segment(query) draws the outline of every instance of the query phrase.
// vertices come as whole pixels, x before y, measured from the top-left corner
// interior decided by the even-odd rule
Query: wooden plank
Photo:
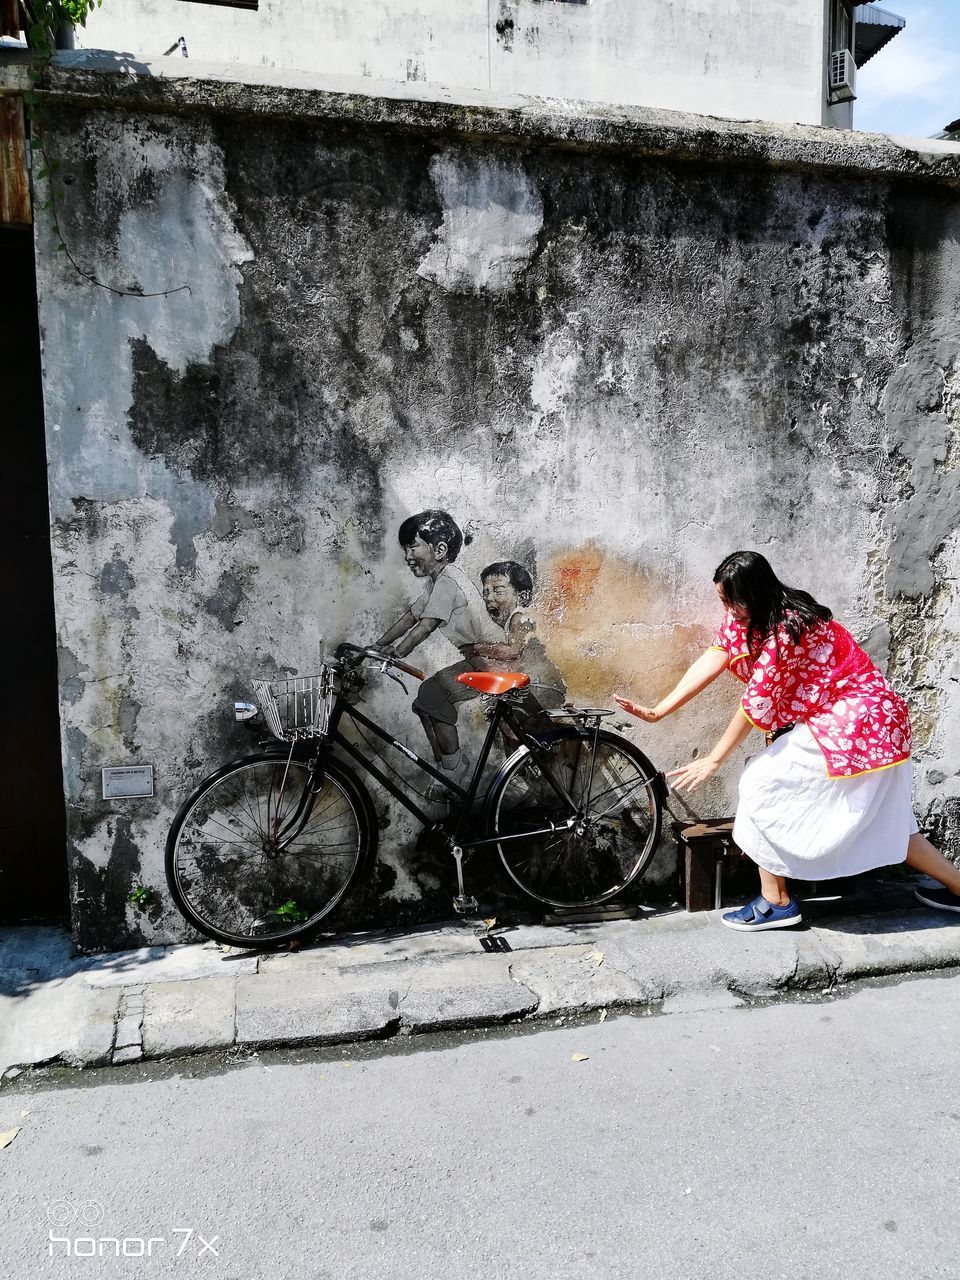
[[[23,106],[22,99],[13,95],[0,95],[0,225],[24,225],[32,222]]]
[[[0,36],[6,36],[18,38],[20,34],[19,9],[18,0],[0,0]]]

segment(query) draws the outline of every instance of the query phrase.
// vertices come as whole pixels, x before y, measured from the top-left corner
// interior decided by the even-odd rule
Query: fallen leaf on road
[[[496,916],[491,918],[483,918],[483,923],[489,928],[493,927],[497,921]]]
[[[596,950],[590,953],[590,957],[598,967],[604,963],[604,952]]]
[[[576,1053],[571,1056],[571,1061],[576,1062],[580,1062],[585,1061],[589,1059],[589,1055],[581,1053]]]
[[[0,1133],[0,1149],[7,1148],[20,1131],[20,1127],[18,1126]]]
[[[602,1024],[605,1020],[607,1015],[607,1011],[605,1008],[600,1010],[599,1020]]]

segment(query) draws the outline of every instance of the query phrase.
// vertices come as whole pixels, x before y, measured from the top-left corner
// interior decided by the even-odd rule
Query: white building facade
[[[213,62],[232,62],[387,81],[420,82],[429,87],[489,91],[664,108],[735,118],[852,127],[856,60],[871,56],[905,24],[871,4],[855,6],[850,0],[454,0],[177,0],[108,0],[77,34],[77,45],[121,51],[148,58],[166,54]]]

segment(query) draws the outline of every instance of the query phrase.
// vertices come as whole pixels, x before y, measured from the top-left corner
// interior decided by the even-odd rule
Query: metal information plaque
[[[102,799],[139,798],[146,798],[154,796],[154,772],[152,764],[121,767],[103,767],[102,772]]]

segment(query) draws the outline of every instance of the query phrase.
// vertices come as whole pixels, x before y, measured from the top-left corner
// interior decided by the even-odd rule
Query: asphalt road
[[[38,1083],[25,1078],[0,1093],[0,1129],[21,1128],[0,1156],[0,1274],[14,1278],[96,1276],[432,1280],[675,1277],[960,1277],[960,977],[942,975],[808,1003],[642,1017],[431,1039],[321,1053],[278,1053],[236,1063],[193,1060],[176,1065],[114,1069]]]

